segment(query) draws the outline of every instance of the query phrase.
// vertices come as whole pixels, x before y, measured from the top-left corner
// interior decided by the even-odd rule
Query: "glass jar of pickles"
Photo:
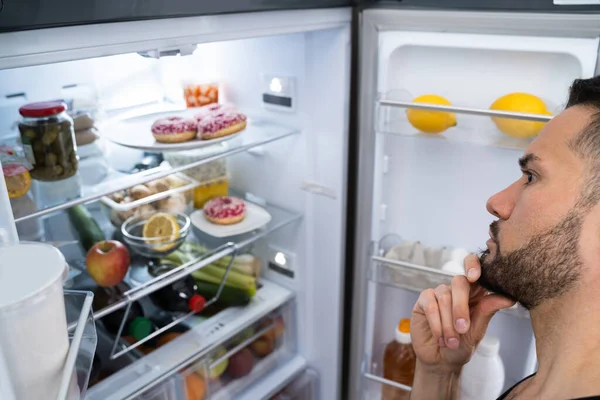
[[[30,172],[32,178],[41,181],[57,181],[74,176],[78,169],[78,160],[73,127],[73,121],[66,113],[67,106],[61,100],[26,104],[19,109],[22,118],[18,125],[24,152],[27,159],[34,167]]]

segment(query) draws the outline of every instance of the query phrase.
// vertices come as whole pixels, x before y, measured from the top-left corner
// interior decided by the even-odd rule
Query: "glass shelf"
[[[286,127],[264,120],[254,119],[239,136],[229,141],[211,147],[213,154],[197,159],[186,164],[175,167],[163,166],[132,174],[127,174],[109,168],[107,175],[101,182],[93,185],[87,185],[83,182],[79,173],[73,177],[62,181],[40,183],[34,182],[37,192],[35,201],[28,196],[12,201],[15,220],[18,223],[35,218],[42,217],[69,208],[78,204],[89,203],[109,194],[176,173],[180,172],[270,143],[299,133],[299,130]],[[46,200],[40,200],[44,198],[52,197],[51,204]]]
[[[501,132],[492,121],[492,117],[503,117],[507,120],[514,120],[540,122],[546,122],[551,120],[552,116],[537,114],[532,114],[484,109],[417,103],[413,103],[403,98],[402,100],[386,99],[380,99],[377,103],[377,115],[376,132],[386,134],[393,134],[402,136],[451,142],[468,143],[511,149],[523,150],[531,143],[534,138],[520,138],[509,136]],[[418,109],[430,111],[444,111],[456,113],[457,125],[439,133],[423,133],[410,124],[406,116],[406,109]]]
[[[247,248],[256,242],[279,229],[301,220],[302,214],[274,205],[248,193],[244,194],[231,192],[231,194],[259,205],[271,215],[271,220],[263,227],[247,233],[233,237],[215,238],[201,232],[197,228],[192,227],[193,235],[188,235],[188,241],[200,242],[208,249],[208,253],[200,257],[182,265],[165,274],[155,277],[147,273],[147,267],[152,264],[150,259],[134,256],[127,276],[125,280],[132,287],[122,299],[103,309],[94,311],[94,319],[99,319],[111,313],[126,307],[128,303],[136,301],[163,287],[188,275],[224,257],[235,254]],[[85,270],[85,261],[77,263],[81,270],[81,274],[73,279],[70,285],[79,289],[94,290],[96,286]]]
[[[415,292],[421,292],[426,289],[435,287],[441,284],[450,284],[452,278],[456,274],[438,269],[410,263],[402,261],[393,260],[378,256],[373,256],[372,259],[374,261],[371,272],[371,281],[379,284],[383,284]],[[526,309],[516,303],[514,306],[508,309],[501,310],[501,312],[520,318],[529,318],[529,313]]]

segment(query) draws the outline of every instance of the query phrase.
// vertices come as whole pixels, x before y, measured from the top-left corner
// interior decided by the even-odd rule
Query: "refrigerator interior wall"
[[[495,218],[486,211],[485,205],[488,198],[521,177],[517,161],[531,139],[508,138],[497,129],[489,117],[456,114],[457,125],[440,134],[422,134],[409,123],[404,108],[379,107],[376,114],[375,163],[372,240],[377,241],[389,234],[396,234],[403,240],[420,241],[423,246],[461,248],[474,253],[483,247],[488,234],[488,226]],[[500,96],[513,92],[531,93],[543,99],[554,114],[560,112],[566,99],[570,83],[576,78],[593,76],[598,56],[598,38],[561,38],[394,31],[379,34],[378,89],[381,98],[408,101],[422,94],[436,94],[445,97],[455,106],[486,109]],[[400,270],[385,283],[369,283],[370,291],[367,302],[366,363],[367,370],[380,376],[383,348],[393,337],[394,329],[400,318],[408,317],[419,294],[396,287],[418,278],[407,270]],[[493,320],[488,332],[501,340],[501,354],[507,374],[505,384],[506,389],[535,370],[534,340],[529,320],[500,312]],[[422,289],[438,285],[426,279],[410,286]],[[364,391],[379,390],[379,386],[371,382],[364,385]]]
[[[302,222],[282,230],[259,245],[257,251],[263,260],[269,261],[278,250],[287,256],[295,278],[289,278],[267,268],[262,269],[264,277],[294,290],[297,304],[298,351],[321,377],[320,398],[336,398],[338,389],[341,313],[342,308],[341,285],[343,278],[343,250],[345,230],[346,159],[349,83],[349,27],[341,24],[341,28],[200,44],[192,55],[183,57],[145,58],[135,53],[13,69],[0,71],[1,139],[17,138],[18,133],[13,124],[18,118],[18,108],[22,103],[65,97],[65,90],[76,84],[87,89],[99,102],[103,117],[110,117],[124,110],[142,110],[152,112],[162,108],[184,108],[182,81],[219,81],[221,102],[232,102],[252,118],[262,118],[299,129],[302,133],[247,153],[238,154],[227,159],[231,186],[303,214]],[[293,79],[295,83],[295,112],[277,111],[262,107],[261,100],[266,88],[262,74]],[[103,145],[112,168],[127,170],[142,156],[142,152],[117,146],[106,141]],[[54,229],[45,240],[65,240],[70,234],[65,215],[51,217]],[[16,93],[25,93],[21,96],[9,96]]]

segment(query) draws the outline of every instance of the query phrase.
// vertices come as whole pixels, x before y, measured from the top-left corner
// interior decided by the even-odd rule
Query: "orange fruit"
[[[28,171],[15,175],[11,176],[5,176],[6,187],[7,187],[9,198],[14,199],[19,198],[25,195],[29,190],[31,186],[31,177]]]
[[[143,227],[143,236],[146,240],[147,244],[151,245],[154,250],[159,251],[167,251],[177,245],[173,242],[180,236],[180,228],[176,218],[172,215],[168,213],[157,213],[147,220]],[[160,243],[166,243],[163,245]]]
[[[206,389],[206,385],[204,381],[201,377],[194,373],[190,373],[186,378],[186,387],[189,400],[202,400],[204,397]]]

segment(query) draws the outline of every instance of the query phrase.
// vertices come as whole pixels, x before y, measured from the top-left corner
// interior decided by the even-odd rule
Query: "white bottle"
[[[472,358],[463,368],[460,387],[460,400],[491,400],[495,399],[502,393],[505,377],[505,373],[503,364],[499,354],[499,350],[500,344],[497,338],[488,334],[482,340],[474,353]]]

